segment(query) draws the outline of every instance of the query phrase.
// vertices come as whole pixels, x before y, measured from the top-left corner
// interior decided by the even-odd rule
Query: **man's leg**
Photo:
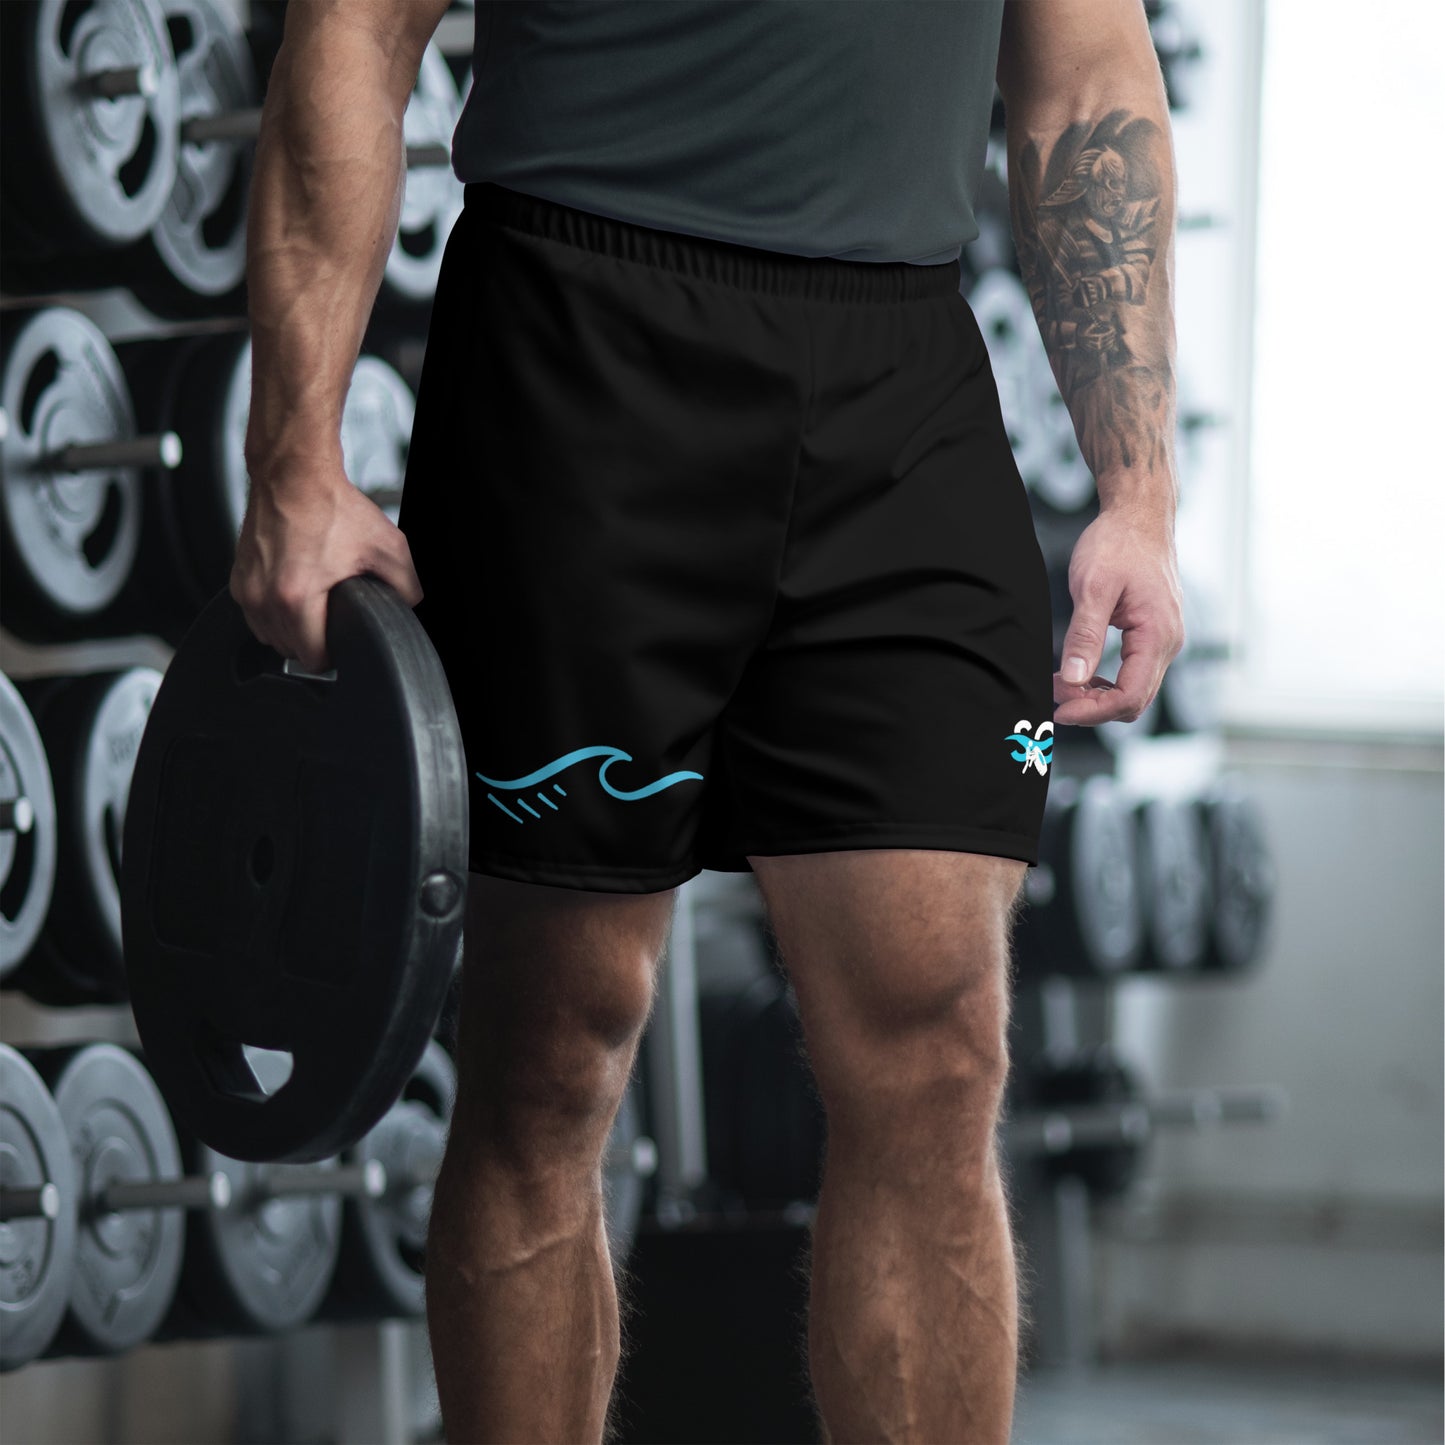
[[[459,1086],[447,1151],[437,1182],[427,1249],[427,1314],[446,1438],[457,1445],[529,1441],[599,1442],[621,1350],[618,1299],[603,1225],[602,1156],[654,997],[656,969],[670,922],[673,893],[609,894],[517,883],[471,874],[457,1055]]]
[[[1013,859],[946,851],[864,850],[751,859],[800,1008],[805,1042],[828,1117],[828,1143],[821,1195],[813,1230],[808,1349],[812,1381],[830,1442],[926,1442],[930,1445],[1001,1445],[1008,1440],[1014,1399],[1018,1337],[1017,1277],[994,1131],[1007,1071],[1008,943],[1012,911],[1027,865]]]

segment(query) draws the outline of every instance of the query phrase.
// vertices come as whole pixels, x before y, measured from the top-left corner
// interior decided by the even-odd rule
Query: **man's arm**
[[[1138,716],[1155,695],[1165,670],[1184,642],[1173,534],[1176,505],[1173,281],[1174,165],[1165,91],[1140,0],[1007,0],[997,72],[1006,112],[1010,205],[1019,263],[1054,372],[1100,494],[1100,517],[1082,534],[1069,567],[1074,611],[1055,688],[1057,722],[1086,724]],[[1109,624],[1123,630],[1123,662],[1115,688],[1094,676]]]
[[[405,183],[403,117],[423,53],[447,0],[293,0],[287,9],[284,38],[268,84],[250,193],[247,272],[253,363],[251,404],[245,450],[252,493],[230,586],[258,637],[309,667],[324,666],[325,596],[335,582],[364,571],[376,572],[415,606],[421,595],[404,536],[345,478],[339,426],[350,379],[398,224]]]

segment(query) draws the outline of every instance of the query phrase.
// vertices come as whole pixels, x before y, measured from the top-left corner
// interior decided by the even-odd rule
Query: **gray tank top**
[[[985,155],[1004,0],[478,0],[472,89],[453,139],[453,168],[462,182],[484,181],[618,220],[802,256],[923,264],[950,262],[978,232],[973,207]]]

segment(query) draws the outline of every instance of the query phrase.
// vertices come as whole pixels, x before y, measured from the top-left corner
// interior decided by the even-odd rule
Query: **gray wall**
[[[1438,1356],[1441,1348],[1442,1254],[1442,875],[1442,746],[1257,736],[1232,738],[1225,754],[1263,806],[1280,875],[1277,925],[1268,957],[1253,978],[1186,988],[1136,979],[1124,987],[1117,1011],[1121,1049],[1141,1064],[1152,1087],[1276,1083],[1292,1101],[1283,1120],[1163,1137],[1139,1198],[1100,1221],[1101,1302],[1108,1339],[1135,1344],[1186,1334],[1222,1341]]]

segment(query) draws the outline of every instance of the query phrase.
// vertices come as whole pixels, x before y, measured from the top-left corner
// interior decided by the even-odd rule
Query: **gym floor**
[[[1445,1438],[1440,1371],[1358,1363],[1189,1358],[1108,1365],[1080,1377],[1035,1371],[1021,1381],[1012,1445],[1438,1445]]]

